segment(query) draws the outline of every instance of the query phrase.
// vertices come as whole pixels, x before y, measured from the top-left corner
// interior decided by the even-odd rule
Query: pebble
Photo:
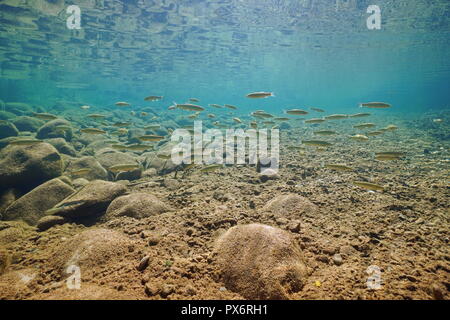
[[[337,253],[337,254],[334,255],[332,259],[335,265],[339,266],[342,265],[343,261],[342,257],[341,255]]]
[[[140,262],[138,266],[137,265],[137,270],[140,271],[141,271],[145,270],[148,266],[150,258],[150,256],[146,255],[148,256],[143,257]]]

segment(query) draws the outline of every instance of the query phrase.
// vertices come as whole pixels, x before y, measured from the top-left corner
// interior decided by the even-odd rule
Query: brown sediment
[[[309,273],[301,278],[302,285],[282,293],[284,299],[448,299],[450,283],[448,180],[448,145],[422,132],[408,130],[399,125],[399,129],[392,135],[373,138],[363,145],[350,141],[345,134],[333,138],[334,146],[320,153],[312,148],[301,153],[282,147],[297,144],[306,132],[296,127],[282,133],[281,166],[278,179],[261,180],[254,166],[226,166],[206,174],[194,168],[189,174],[174,176],[174,172],[163,176],[152,174],[128,185],[128,193],[151,194],[154,199],[170,206],[171,211],[159,210],[147,215],[139,213],[139,219],[123,215],[114,215],[89,227],[73,223],[58,224],[43,232],[18,222],[0,221],[0,253],[4,256],[0,278],[0,299],[244,299],[240,292],[250,292],[250,297],[261,297],[244,285],[245,291],[240,291],[225,281],[222,267],[215,250],[219,239],[233,226],[257,223],[281,229],[298,247]],[[82,248],[78,254],[86,253],[86,263],[81,263],[81,290],[68,289],[62,266]],[[381,289],[375,290],[367,287],[369,266],[378,266],[381,273]],[[387,162],[374,160],[373,152],[405,151],[405,158]],[[353,185],[353,180],[373,182],[385,186],[384,192],[371,192]],[[329,170],[321,163],[347,163],[354,171],[340,172]],[[102,241],[94,240],[91,245],[86,245],[100,228]],[[262,249],[258,254],[265,257]]]

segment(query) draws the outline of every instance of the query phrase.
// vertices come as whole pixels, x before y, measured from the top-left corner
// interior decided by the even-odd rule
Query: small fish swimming
[[[359,113],[355,114],[349,115],[349,118],[357,118],[366,117],[372,115],[369,113]]]
[[[90,114],[86,116],[93,119],[102,119],[106,117],[105,115],[97,114]]]
[[[217,104],[209,104],[209,106],[216,108],[222,108],[222,106]]]
[[[308,119],[303,122],[308,123],[309,123],[313,124],[325,122],[326,120],[322,118],[311,118],[313,119]]]
[[[144,101],[155,101],[162,100],[163,98],[163,96],[148,96],[144,98]]]
[[[53,120],[58,118],[57,116],[49,113],[33,113],[33,116],[39,119],[44,120]]]
[[[70,175],[75,176],[79,176],[84,175],[92,171],[91,170],[90,168],[83,168],[81,169],[80,169],[69,172]]]
[[[200,102],[200,100],[196,98],[189,98],[189,101],[192,102],[196,103]]]
[[[85,129],[81,129],[80,132],[88,134],[104,134],[107,132],[105,131],[100,129],[94,128],[83,128]]]
[[[359,134],[351,136],[350,135],[350,139],[357,141],[364,141],[364,142],[369,140],[369,138],[367,136]]]
[[[275,97],[274,93],[272,92],[254,92],[246,95],[247,98],[266,98],[271,96]]]
[[[163,137],[165,136],[155,135],[146,135],[138,137],[139,140],[144,141],[152,141],[154,142],[159,141],[165,138]]]
[[[385,129],[388,131],[393,131],[398,129],[398,127],[394,125],[388,125]]]
[[[64,132],[68,131],[72,129],[72,127],[67,125],[59,125],[61,126],[57,126],[54,128],[58,131],[60,131]]]
[[[360,107],[375,108],[390,108],[391,106],[390,104],[382,102],[368,102],[366,103],[362,103],[361,102]]]
[[[367,189],[373,191],[384,191],[384,187],[380,185],[363,181],[353,181],[353,184],[359,187]]]
[[[115,105],[118,106],[130,106],[131,104],[127,102],[119,101],[120,102],[116,102]]]
[[[233,118],[232,120],[237,123],[242,123],[242,121],[238,118]]]
[[[348,117],[348,115],[342,114],[332,114],[334,115],[325,116],[325,119],[328,120],[336,120],[347,119]]]
[[[213,164],[206,166],[200,169],[199,171],[202,172],[209,172],[214,171],[222,167],[222,165],[218,164]]]
[[[272,120],[277,121],[288,121],[291,119],[287,117],[276,117]]]
[[[131,145],[125,146],[126,150],[135,151],[143,151],[151,149],[153,149],[153,146],[149,145],[141,144],[135,144]]]
[[[342,164],[326,164],[325,167],[331,169],[339,171],[350,171],[354,170],[353,168]]]
[[[320,140],[303,140],[302,143],[303,144],[310,146],[321,147],[327,147],[332,145],[332,143],[326,141]]]
[[[133,123],[131,122],[117,122],[112,125],[115,127],[127,127],[131,125]]]
[[[310,109],[317,112],[321,112],[322,113],[326,111],[324,110],[319,108],[311,107]]]
[[[292,110],[288,110],[284,113],[288,114],[293,115],[304,115],[308,114],[308,112],[304,110],[298,109],[290,109]]]
[[[228,104],[224,104],[224,107],[235,110],[237,109],[237,107],[233,105]]]
[[[190,104],[187,103],[183,104],[177,104],[175,101],[174,104],[176,107],[177,108],[188,111],[202,111],[206,110],[202,107],[198,105]]]
[[[326,136],[338,134],[337,133],[336,131],[328,130],[322,130],[320,131],[314,131],[313,134],[315,135],[319,135]]]
[[[38,144],[44,142],[44,141],[36,139],[16,139],[18,140],[14,140],[10,142],[9,141],[9,145],[13,145],[28,146]]]
[[[376,126],[375,124],[371,123],[361,123],[363,124],[358,124],[353,126],[353,128],[360,129],[371,128]]]
[[[91,108],[91,107],[87,105],[84,105],[80,107],[82,110],[87,110]]]
[[[378,131],[374,131],[368,132],[365,134],[368,136],[377,136],[382,134],[385,132],[381,131],[377,130]]]

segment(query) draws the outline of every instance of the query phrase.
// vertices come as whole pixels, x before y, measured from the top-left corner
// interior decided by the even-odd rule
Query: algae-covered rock
[[[0,189],[4,189],[12,187],[16,187],[23,190],[30,190],[46,181],[61,175],[62,171],[62,160],[60,155],[54,147],[47,143],[39,143],[39,144],[28,146],[16,146],[10,145],[0,150],[0,178],[1,184]]]
[[[264,206],[263,211],[267,211],[278,214],[283,215],[294,214],[299,216],[303,214],[310,215],[317,211],[317,206],[310,201],[306,198],[296,194],[286,194],[277,196],[271,200]]]
[[[27,116],[20,116],[10,121],[17,127],[18,131],[36,132],[44,123],[44,122],[36,118]]]
[[[46,211],[76,191],[73,188],[59,179],[57,178],[46,182],[43,184],[37,187],[14,202],[4,211],[3,218],[5,220],[22,220],[31,225],[35,225],[42,216],[44,216]]]
[[[62,201],[54,207],[54,214],[74,221],[85,218],[94,218],[104,214],[107,208],[112,201],[126,192],[126,187],[121,184],[99,180],[96,180],[91,182],[82,188],[76,193]]]
[[[64,138],[52,138],[45,141],[47,142],[55,147],[59,152],[73,157],[77,156],[77,153],[75,149],[70,145],[67,142]]]
[[[134,157],[129,154],[109,149],[105,151],[107,152],[98,153],[95,157],[104,168],[109,168],[116,165],[129,164],[140,164]],[[118,173],[116,180],[135,180],[140,178],[142,173],[141,167],[131,171],[123,172]]]
[[[59,246],[53,256],[52,263],[57,270],[63,275],[68,276],[66,271],[68,267],[74,265],[80,268],[82,274],[98,268],[105,265],[110,264],[114,265],[129,252],[129,248],[133,245],[133,241],[121,233],[112,230],[99,228],[87,230],[67,240]]]
[[[155,196],[147,193],[132,193],[132,194],[119,197],[112,201],[108,208],[104,217],[107,220],[117,217],[122,216],[127,216],[139,219],[151,216],[160,214],[170,210],[170,207],[161,201]]]
[[[108,180],[109,175],[105,168],[92,156],[84,156],[86,157],[71,159],[69,161],[64,173],[66,173],[74,178],[84,178],[88,180],[98,180],[96,179],[104,180]],[[79,172],[83,169],[90,169],[86,172],[81,174],[72,174],[78,172]]]
[[[40,218],[37,223],[37,227],[39,231],[44,231],[56,225],[57,225],[63,224],[69,221],[63,217],[59,216],[52,215],[48,215]]]
[[[36,138],[40,139],[63,138],[67,141],[71,141],[73,136],[73,132],[71,128],[67,128],[63,130],[60,129],[60,126],[69,127],[72,125],[69,121],[62,119],[56,119],[51,121],[50,121],[45,124],[37,130]]]
[[[10,122],[0,120],[0,139],[2,139],[10,137],[14,137],[19,135],[19,132],[15,125]]]
[[[218,265],[224,282],[227,288],[240,294],[247,299],[288,299],[290,293],[297,292],[303,287],[307,276],[307,268],[303,261],[302,253],[294,240],[289,233],[278,228],[260,224],[238,225],[230,229],[218,239],[215,250]]]

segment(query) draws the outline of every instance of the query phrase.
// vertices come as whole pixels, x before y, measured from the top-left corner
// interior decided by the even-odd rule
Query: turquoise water
[[[185,1],[119,1],[115,0],[79,1],[0,1],[1,23],[0,35],[1,63],[1,100],[18,101],[54,108],[67,101],[110,109],[115,101],[130,101],[135,107],[150,105],[164,110],[174,101],[183,102],[190,97],[199,98],[202,103],[235,104],[244,112],[260,108],[274,112],[293,107],[313,106],[344,112],[355,108],[362,101],[386,101],[394,105],[393,112],[406,112],[448,108],[450,69],[450,4],[447,0],[421,1],[312,0],[292,1],[259,0]],[[79,5],[81,12],[81,30],[71,30],[66,27],[66,7],[71,4]],[[367,30],[366,21],[370,14],[365,12],[371,3],[381,8],[381,30]],[[244,98],[246,94],[255,91],[274,91],[276,98],[255,101]],[[163,94],[164,100],[145,104],[143,96]]]

